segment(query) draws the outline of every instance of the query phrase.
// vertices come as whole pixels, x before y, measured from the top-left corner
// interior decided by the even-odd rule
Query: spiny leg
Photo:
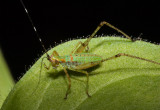
[[[89,84],[89,75],[87,71],[74,69],[70,68],[69,67],[70,70],[78,72],[85,74],[86,74],[87,79],[86,84],[86,93],[88,96],[89,97],[90,97],[89,92],[88,94]]]
[[[80,47],[74,52],[76,53],[80,53],[84,50],[86,46],[88,46],[89,43],[92,38],[93,38],[103,25],[106,25],[111,28],[119,32],[127,38],[131,40],[131,41],[135,41],[132,39],[130,39],[132,38],[125,33],[116,27],[105,21],[102,21],[99,25],[91,35],[85,42],[80,45],[82,46],[78,46]]]
[[[100,28],[104,25],[106,25],[115,30],[123,35],[127,38],[131,40],[132,41],[134,40],[128,35],[121,30],[116,27],[105,21],[104,21],[100,23]]]
[[[68,86],[68,90],[67,88],[66,94],[64,99],[67,99],[67,97],[71,87],[71,80],[69,75],[66,69],[66,68],[63,67],[65,73],[68,79],[68,84],[69,82]]]
[[[132,55],[123,53],[119,53],[119,54],[113,56],[102,60],[101,62],[107,61],[113,59],[123,56],[125,56],[137,59],[142,60],[156,64],[160,65],[160,63],[156,62],[155,61],[143,58]]]

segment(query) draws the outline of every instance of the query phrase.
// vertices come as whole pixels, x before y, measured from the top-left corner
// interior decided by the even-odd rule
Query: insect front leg
[[[70,70],[78,72],[85,74],[87,78],[86,83],[86,93],[88,96],[89,97],[90,97],[89,92],[88,94],[89,84],[89,75],[87,71],[75,69],[69,68]]]
[[[55,56],[59,56],[58,52],[54,50],[52,53],[52,54],[48,59],[49,61],[49,58]],[[52,64],[50,63],[48,67],[45,63],[43,63],[45,68],[48,70],[49,70]]]

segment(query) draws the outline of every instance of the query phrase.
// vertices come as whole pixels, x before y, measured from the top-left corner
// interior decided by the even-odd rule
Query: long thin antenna
[[[43,57],[41,63],[41,67],[39,77],[38,83],[35,89],[32,93],[32,94],[37,90],[38,86],[40,83],[41,74],[42,70],[42,66],[44,58],[47,58],[49,61],[50,57],[49,54],[47,52],[46,48],[45,48],[43,43],[41,39],[39,34],[38,33],[36,28],[29,14],[27,9],[24,4],[22,0],[20,0],[21,3],[28,17],[30,22],[31,22],[33,28],[36,34],[36,35],[40,42],[42,47],[47,55],[47,57]]]
[[[39,34],[38,33],[36,28],[29,14],[27,9],[24,4],[22,0],[20,0],[21,3],[29,19],[29,21],[30,21],[35,32],[37,37],[39,40],[42,46],[42,47],[47,55],[48,58],[49,56],[45,47],[44,46],[44,45],[41,39]]]

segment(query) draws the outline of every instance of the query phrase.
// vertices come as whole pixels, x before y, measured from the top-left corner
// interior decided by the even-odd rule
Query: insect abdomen
[[[65,61],[66,62],[60,63],[64,66],[71,67],[71,68],[75,68],[77,66],[89,63],[93,63],[91,64],[98,62],[99,62],[103,59],[99,56],[94,54],[88,53],[82,53],[80,54],[74,54],[63,56],[63,57]]]
[[[72,61],[74,62],[75,61],[83,63],[95,62],[100,61],[103,59],[99,56],[94,54],[88,53],[83,53],[81,54],[74,54],[72,55],[74,59]]]

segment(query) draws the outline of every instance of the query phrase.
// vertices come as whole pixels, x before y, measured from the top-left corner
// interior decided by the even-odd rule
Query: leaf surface
[[[76,72],[67,70],[71,78],[71,90],[66,101],[64,98],[68,85],[68,81],[62,68],[52,69],[48,70],[43,67],[42,70],[42,74],[41,81],[36,91],[34,91],[36,87],[39,79],[40,66],[42,57],[47,56],[44,54],[26,73],[16,85],[9,95],[3,106],[2,110],[68,110],[90,110],[88,109],[97,110],[111,110],[115,109],[120,110],[136,110],[148,110],[159,109],[160,105],[160,65],[158,65],[148,62],[123,56],[119,58],[104,62],[102,64],[86,70],[89,72],[89,92],[92,97],[88,98],[85,92],[86,86],[86,76],[81,73]],[[127,39],[118,37],[100,37],[98,38],[93,38],[89,44],[89,52],[102,56],[103,58],[107,58],[115,55],[119,53],[124,53],[133,55],[160,62],[160,46],[142,41],[131,42]],[[78,41],[84,41],[84,39],[79,40],[73,40],[59,45],[52,49],[47,53],[51,54],[55,50],[61,55],[69,55],[74,48]],[[45,60],[46,65],[48,65],[50,61]],[[35,92],[32,94],[33,91]]]

